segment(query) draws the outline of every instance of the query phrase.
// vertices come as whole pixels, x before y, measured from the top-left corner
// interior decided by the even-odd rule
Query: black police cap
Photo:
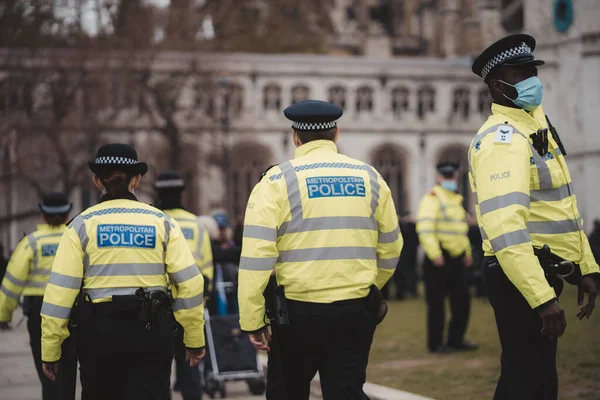
[[[68,197],[64,193],[60,192],[51,192],[44,195],[40,204],[39,202],[39,207],[41,212],[47,215],[67,214],[71,211],[72,205],[69,201]]]
[[[284,110],[284,114],[288,119],[292,121],[292,129],[299,131],[312,131],[316,132],[328,130],[337,126],[336,122],[343,114],[343,110],[336,105],[324,101],[314,100],[307,100],[291,105]]]
[[[114,171],[120,171],[132,176],[139,175],[144,175],[148,169],[147,163],[138,161],[138,156],[136,151],[132,146],[127,144],[116,143],[101,146],[98,150],[94,162],[88,162],[90,170],[95,174],[101,176],[107,175]]]
[[[176,171],[164,171],[159,174],[155,182],[154,187],[155,189],[160,191],[171,190],[181,190],[185,189],[185,184],[183,179],[180,173]]]
[[[458,164],[450,162],[441,162],[437,164],[436,168],[438,172],[444,175],[449,175],[455,173],[460,167]]]
[[[501,66],[516,66],[528,64],[539,65],[543,65],[544,61],[535,59],[533,52],[536,46],[536,41],[531,35],[525,34],[514,34],[503,38],[492,44],[480,54],[472,64],[472,71],[477,75],[481,76],[486,82],[491,73]]]

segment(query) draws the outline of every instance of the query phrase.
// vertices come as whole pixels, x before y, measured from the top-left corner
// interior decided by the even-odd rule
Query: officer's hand
[[[49,363],[43,362],[42,366],[44,374],[51,380],[54,381],[56,380],[56,374],[58,373],[59,367],[59,363],[58,361],[56,362]]]
[[[466,268],[471,268],[473,264],[473,260],[471,255],[466,255],[464,258],[464,263]]]
[[[0,330],[4,331],[5,330],[11,330],[11,327],[8,322],[0,322]]]
[[[250,340],[254,347],[258,350],[266,351],[270,351],[269,345],[268,345],[271,340],[271,336],[267,326],[254,333],[250,333],[249,336]]]
[[[434,266],[439,267],[443,267],[445,262],[443,256],[440,256],[436,258],[432,261],[434,265]]]
[[[194,367],[198,365],[200,361],[205,355],[205,348],[199,349],[190,349],[186,348],[186,361],[188,361],[190,367]]]
[[[558,338],[564,333],[566,326],[566,320],[564,311],[558,302],[556,300],[543,306],[543,307],[537,310],[542,320],[543,325],[541,330],[541,334],[549,337],[550,338]]]
[[[577,315],[577,319],[582,320],[585,316],[588,320],[595,307],[595,301],[597,293],[596,288],[596,283],[594,278],[590,276],[583,276],[580,281],[578,285],[578,304],[581,306],[583,303],[584,298],[584,294],[587,292],[588,298],[587,304],[581,308]]]

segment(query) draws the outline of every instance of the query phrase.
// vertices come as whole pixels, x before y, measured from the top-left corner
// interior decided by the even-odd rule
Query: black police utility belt
[[[534,254],[537,256],[541,266],[544,271],[546,278],[551,285],[561,279],[562,279],[573,285],[578,285],[582,277],[581,270],[578,264],[563,259],[552,253],[552,252],[549,246],[545,244],[542,248],[534,248]]]
[[[263,294],[265,298],[266,316],[272,326],[280,327],[289,325],[289,316],[287,304],[287,300],[285,297],[285,291],[283,286],[278,286],[275,278],[272,275]],[[381,292],[376,285],[372,285],[368,295],[365,299],[369,311],[376,315],[377,324],[381,323],[387,314],[388,308],[384,300]]]
[[[147,329],[160,325],[172,318],[172,308],[173,300],[170,294],[163,291],[152,291],[142,288],[138,288],[134,295],[118,295],[112,296],[112,301],[108,302],[96,303],[91,302],[88,295],[83,293],[78,305],[77,316],[78,322],[84,323],[96,317],[101,317],[120,320],[137,320],[144,323]]]

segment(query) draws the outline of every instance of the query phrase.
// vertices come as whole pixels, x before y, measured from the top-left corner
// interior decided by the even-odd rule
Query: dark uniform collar
[[[112,200],[125,199],[129,200],[138,201],[137,197],[133,194],[133,193],[129,192],[128,193],[122,196],[116,197],[111,195],[107,193],[102,195],[99,201],[99,203],[100,203]]]

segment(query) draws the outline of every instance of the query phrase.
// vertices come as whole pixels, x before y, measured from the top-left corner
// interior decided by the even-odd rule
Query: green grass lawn
[[[426,350],[426,311],[424,298],[390,302],[388,316],[377,330],[371,352],[367,380],[371,382],[423,395],[440,400],[475,400],[492,399],[499,372],[500,346],[492,310],[487,299],[473,299],[470,323],[467,338],[479,344],[480,348],[475,352],[444,355],[431,355]],[[567,315],[567,330],[559,341],[558,360],[559,384],[559,399],[600,399],[600,310],[596,310],[590,320],[578,321],[575,316],[579,308],[576,302],[576,288],[566,285],[565,290],[560,300]]]

